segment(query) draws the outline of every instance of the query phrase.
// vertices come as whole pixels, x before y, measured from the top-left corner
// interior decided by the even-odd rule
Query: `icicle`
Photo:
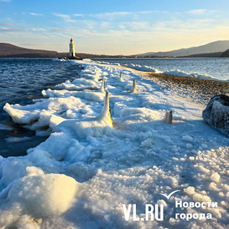
[[[103,76],[102,83],[100,90],[101,92],[105,92],[105,78]]]
[[[104,106],[102,111],[98,117],[97,115],[97,120],[100,121],[104,120],[108,121],[112,126],[113,124],[111,117],[110,107],[109,100],[109,93],[107,90],[106,93],[104,101]]]
[[[166,111],[163,121],[169,124],[172,124],[173,123],[172,112],[173,111]]]
[[[136,84],[136,79],[133,79],[133,87],[131,91],[133,93],[137,93]]]

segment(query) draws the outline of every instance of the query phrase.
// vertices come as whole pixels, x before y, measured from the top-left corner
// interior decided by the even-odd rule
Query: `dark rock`
[[[205,121],[210,125],[223,130],[226,132],[229,132],[229,96],[228,96],[224,94],[220,94],[213,97],[209,102],[205,110],[203,111],[202,116]]]
[[[69,57],[57,58],[59,59],[72,60],[82,60],[84,59],[77,56],[73,56],[75,57]]]

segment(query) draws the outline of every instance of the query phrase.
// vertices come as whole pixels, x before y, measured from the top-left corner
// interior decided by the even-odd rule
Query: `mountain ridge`
[[[216,53],[223,52],[228,49],[229,49],[229,40],[221,40],[212,42],[209,43],[204,45],[196,46],[188,48],[185,48],[174,50],[162,52],[150,52],[139,54],[136,55],[140,56],[152,56],[150,55],[157,56],[185,56],[203,54],[212,53]]]
[[[143,54],[131,55],[127,56],[121,55],[106,55],[102,54],[100,55],[96,54],[80,53],[76,53],[76,56],[83,58],[141,58],[149,58],[172,57],[220,57],[222,53],[229,49],[229,39],[224,41],[217,41],[206,44],[205,45],[179,49],[166,52],[148,52]],[[60,52],[46,50],[30,49],[17,46],[12,44],[6,43],[0,43],[0,58],[63,58],[69,56],[68,52],[58,53]]]
[[[0,43],[0,58],[62,58],[70,56],[68,52],[61,52],[45,50],[31,49],[21,47],[8,43]],[[76,57],[77,56],[81,58],[107,58],[111,57],[116,58],[121,58],[124,56],[122,55],[113,55],[115,56],[107,55],[88,54],[86,53],[76,53]],[[132,57],[133,59],[133,55],[128,57]]]

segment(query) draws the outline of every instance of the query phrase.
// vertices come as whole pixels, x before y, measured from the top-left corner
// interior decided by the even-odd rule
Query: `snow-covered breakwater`
[[[214,129],[206,125],[200,116],[204,107],[190,102],[185,98],[177,97],[168,91],[163,91],[153,80],[140,78],[134,70],[82,61],[74,61],[85,68],[80,74],[80,78],[57,85],[55,90],[42,90],[43,99],[35,100],[33,104],[24,106],[7,104],[3,107],[11,116],[15,122],[36,131],[36,135],[51,135],[48,139],[36,147],[28,150],[28,155],[24,157],[1,159],[1,189],[0,226],[42,228],[46,227],[73,228],[144,228],[148,227],[159,228],[194,228],[198,225],[203,228],[226,227],[229,221],[227,212],[229,191],[228,180],[228,139]],[[145,204],[154,205],[158,203],[164,205],[164,216],[162,221],[152,220],[146,220],[145,211]],[[123,204],[136,204],[136,217],[131,210],[129,221],[125,220]],[[173,110],[173,125],[162,122],[165,112]],[[101,86],[103,78],[105,79],[105,89],[109,91],[109,105],[107,99],[104,107],[105,92]],[[137,92],[132,93],[133,79],[136,79]],[[168,199],[160,194],[168,194],[179,189]],[[111,109],[112,123],[109,114]],[[209,202],[218,203],[213,206]],[[201,204],[191,205],[195,202]],[[137,217],[142,220],[136,221]]]

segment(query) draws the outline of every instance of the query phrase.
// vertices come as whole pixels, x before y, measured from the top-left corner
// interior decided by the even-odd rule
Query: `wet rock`
[[[223,130],[228,133],[229,131],[229,96],[228,96],[224,94],[220,94],[213,97],[209,102],[205,110],[203,111],[202,116],[205,121],[210,125]]]

